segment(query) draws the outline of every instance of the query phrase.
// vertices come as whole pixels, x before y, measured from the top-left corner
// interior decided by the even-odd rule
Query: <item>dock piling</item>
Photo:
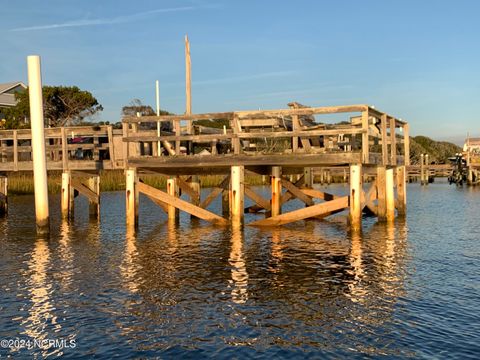
[[[395,215],[395,209],[394,186],[394,168],[388,168],[385,173],[386,174],[385,179],[386,209],[386,219],[388,223],[394,221]]]
[[[281,174],[281,167],[277,166],[272,166],[271,187],[271,217],[276,216],[281,214],[281,195],[282,191]]]
[[[127,227],[130,228],[136,229],[138,225],[138,193],[137,184],[138,180],[136,170],[134,169],[127,169],[126,172],[126,219]]]
[[[36,222],[37,233],[49,233],[49,212],[46,159],[44,126],[43,103],[40,57],[36,55],[27,56],[30,109],[30,118],[32,138],[32,149],[34,182]]]
[[[231,166],[231,192],[230,199],[231,201],[230,206],[231,220],[233,225],[239,225],[243,223],[244,203],[244,166]]]
[[[350,186],[349,209],[350,207],[349,220],[351,230],[356,231],[361,230],[361,222],[362,210],[361,203],[362,181],[362,164],[350,164]]]

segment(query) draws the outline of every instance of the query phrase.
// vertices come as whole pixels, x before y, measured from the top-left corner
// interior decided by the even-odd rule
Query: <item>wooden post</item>
[[[281,195],[282,191],[281,178],[281,167],[277,166],[272,166],[271,187],[271,217],[276,216],[281,214]]]
[[[71,211],[72,199],[74,195],[72,190],[71,183],[71,175],[70,171],[66,170],[62,172],[61,202],[61,211],[62,219],[66,220],[71,218],[72,213]]]
[[[349,205],[350,211],[349,216],[349,220],[350,226],[353,231],[361,230],[362,223],[361,225],[362,208],[361,203],[362,181],[362,164],[350,164],[350,186]]]
[[[228,217],[230,214],[229,194],[231,190],[229,185],[229,189],[225,190],[222,191],[222,214],[224,217]]]
[[[300,125],[298,117],[298,115],[292,115],[292,130],[295,131],[299,130],[300,129]],[[299,138],[297,136],[293,136],[295,137],[292,137],[292,152],[295,153],[298,151],[298,142]]]
[[[390,134],[391,140],[390,138],[391,146],[391,164],[394,166],[398,165],[397,164],[396,144],[396,122],[395,118],[390,118]]]
[[[113,133],[113,129],[111,125],[110,124],[107,128],[108,144],[108,148],[109,156],[111,164],[111,168],[114,169],[116,168],[115,149],[114,146]]]
[[[157,142],[156,153],[155,150],[153,156],[160,156],[162,152],[161,149],[161,143],[160,139],[161,133],[161,122],[157,120],[157,137],[159,138]],[[160,95],[159,82],[160,81],[156,80],[156,115],[160,117]]]
[[[190,187],[198,194],[198,197],[196,198],[191,198],[191,203],[196,206],[199,206],[200,202],[200,198],[201,186],[200,179],[198,175],[193,175],[190,183]],[[193,218],[197,218],[196,217],[192,215],[191,217]]]
[[[126,221],[127,227],[136,229],[138,225],[138,198],[139,200],[137,185],[138,180],[137,178],[137,174],[135,169],[127,169],[126,172]]]
[[[369,128],[369,114],[368,110],[362,112],[362,119],[361,117],[362,123],[362,163],[367,164],[369,163],[369,132],[368,134]]]
[[[176,177],[171,177],[167,179],[167,193],[172,196],[177,197],[179,193],[178,188],[177,181]],[[169,221],[173,222],[177,222],[179,217],[179,212],[177,208],[171,205],[168,205],[167,208],[168,217]]]
[[[35,202],[37,233],[49,233],[49,213],[48,196],[47,173],[45,145],[43,106],[43,101],[40,60],[40,56],[27,56],[28,68],[29,95],[30,103],[30,116],[32,139],[32,149],[34,176]]]
[[[387,221],[386,198],[386,166],[378,166],[377,169],[377,183],[376,181],[377,191],[378,204],[377,211],[378,221]]]
[[[404,164],[405,166],[409,166],[410,164],[410,148],[409,129],[409,124],[404,124],[403,131],[404,129]]]
[[[429,165],[429,155],[427,154],[425,154],[425,176],[424,180],[426,186],[427,185],[429,184],[429,176],[430,172]]]
[[[0,216],[6,216],[8,213],[8,178],[5,176],[0,176]]]
[[[314,176],[311,168],[307,167],[309,168],[304,168],[304,186],[308,188],[313,188],[313,184],[314,180],[313,178]]]
[[[62,127],[61,130],[61,134],[62,154],[62,167],[63,171],[67,171],[68,169],[68,144],[66,131],[65,127]]]
[[[17,130],[14,130],[13,133],[13,155],[14,167],[14,171],[18,171],[18,139]]]
[[[407,203],[406,182],[406,166],[400,166],[396,168],[397,186],[397,210],[398,216],[404,217],[406,214]]]
[[[382,149],[382,165],[386,166],[388,163],[388,150],[387,129],[387,116],[388,115],[384,114],[381,117],[381,129]]]
[[[244,166],[231,166],[231,201],[230,205],[231,213],[231,220],[233,225],[238,225],[243,223],[244,201]]]
[[[394,186],[394,169],[392,168],[386,170],[386,179],[385,183],[386,193],[386,216],[387,222],[391,222],[394,221],[395,215],[395,209]]]
[[[96,202],[89,200],[89,215],[91,218],[95,218],[99,219],[100,217],[100,176],[96,176],[90,177],[88,180],[88,185],[89,189],[95,193],[98,197],[98,201]]]
[[[123,158],[123,166],[125,169],[128,168],[129,148],[129,142],[124,140],[123,145],[123,152],[122,150]],[[127,123],[122,123],[122,138],[124,139],[128,138],[129,134],[129,124]]]

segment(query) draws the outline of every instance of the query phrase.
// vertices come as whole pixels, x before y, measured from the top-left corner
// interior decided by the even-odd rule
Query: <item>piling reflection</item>
[[[245,303],[248,299],[248,275],[246,265],[244,258],[243,250],[244,234],[242,228],[239,226],[232,226],[231,233],[231,249],[229,257],[229,262],[231,269],[231,279],[230,283],[231,291],[231,298],[234,303],[241,304]]]
[[[132,293],[136,293],[139,287],[137,279],[137,274],[139,271],[137,263],[138,254],[137,247],[137,241],[135,229],[131,227],[127,227],[126,231],[125,240],[125,248],[123,260],[120,269],[122,275],[124,286],[128,291]]]
[[[73,279],[74,269],[74,256],[71,245],[72,240],[71,227],[70,223],[67,221],[62,221],[60,228],[60,233],[58,249],[59,257],[61,261],[61,265],[60,274],[61,272],[60,280],[62,291],[70,291]]]
[[[365,273],[364,268],[362,257],[363,253],[362,244],[362,238],[361,233],[357,231],[353,231],[350,238],[351,244],[350,252],[349,257],[349,261],[351,268],[350,272],[353,278],[348,284],[349,292],[347,295],[353,302],[362,302],[365,298],[366,293],[367,295],[367,290],[364,286],[364,277]]]

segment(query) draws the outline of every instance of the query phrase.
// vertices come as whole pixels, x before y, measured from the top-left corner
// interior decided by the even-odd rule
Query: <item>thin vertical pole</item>
[[[361,220],[362,210],[361,203],[362,181],[362,164],[350,164],[350,185],[349,208],[350,208],[349,219],[350,226],[353,231],[361,230]]]
[[[159,116],[160,116],[160,97],[159,82],[160,81],[156,80],[156,115]],[[161,122],[159,121],[157,121],[157,137],[161,138],[160,137],[161,133]],[[160,156],[161,152],[161,144],[160,139],[158,139],[157,146],[158,156]]]
[[[49,211],[48,196],[47,173],[45,146],[43,106],[41,70],[40,57],[35,55],[27,56],[30,108],[30,117],[32,137],[32,150],[34,177],[35,201],[36,223],[38,233],[49,233]]]
[[[425,163],[424,158],[424,154],[421,154],[420,163],[420,183],[421,185],[425,185],[425,184],[424,177],[425,179],[424,170],[424,165]]]

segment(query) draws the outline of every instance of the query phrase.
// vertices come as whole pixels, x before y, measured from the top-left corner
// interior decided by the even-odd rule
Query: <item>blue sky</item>
[[[362,103],[370,104],[410,122],[413,135],[424,134],[440,139],[462,140],[467,132],[480,137],[479,111],[476,106],[480,98],[480,1],[409,0],[263,1],[180,0],[176,1],[70,1],[22,1],[0,0],[2,19],[0,23],[0,40],[2,56],[0,63],[0,82],[21,80],[26,82],[26,56],[32,54],[41,55],[44,85],[75,85],[92,92],[105,109],[98,120],[120,121],[120,108],[136,98],[155,106],[155,80],[160,80],[162,108],[177,113],[184,113],[184,35],[188,33],[191,43],[192,65],[192,108],[195,113],[248,109],[284,108],[288,102],[295,101],[314,106],[342,105]]]

